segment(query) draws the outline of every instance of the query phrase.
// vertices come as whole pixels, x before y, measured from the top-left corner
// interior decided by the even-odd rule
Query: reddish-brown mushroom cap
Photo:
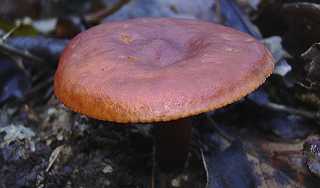
[[[183,19],[163,18],[142,18],[124,21],[106,23],[92,28],[74,38],[63,52],[55,77],[54,87],[56,96],[68,107],[76,111],[97,119],[119,122],[152,122],[173,120],[220,108],[241,98],[256,89],[271,73],[273,69],[273,60],[270,54],[263,45],[248,35],[226,27],[201,21]]]

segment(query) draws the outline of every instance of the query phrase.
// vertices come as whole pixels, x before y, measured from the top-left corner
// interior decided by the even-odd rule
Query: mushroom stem
[[[181,168],[183,167],[186,161],[192,136],[192,123],[190,118],[184,118],[186,119],[181,119],[167,122],[163,122],[156,126],[155,130],[156,138],[156,158],[158,162],[160,169],[165,171],[166,170]]]

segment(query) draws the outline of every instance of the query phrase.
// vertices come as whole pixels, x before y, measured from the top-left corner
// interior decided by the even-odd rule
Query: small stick
[[[50,83],[52,83],[54,79],[53,76],[50,76],[50,77],[41,82],[29,90],[27,91],[25,95],[28,96],[32,95],[38,91],[50,85],[52,84]]]
[[[48,172],[49,172],[55,162],[63,149],[64,149],[65,145],[60,145],[62,146],[59,146],[56,148],[54,150],[51,154],[49,158],[49,163],[45,171]]]
[[[208,188],[209,186],[209,180],[210,182],[209,177],[209,173],[206,161],[205,160],[204,154],[202,149],[200,148],[201,159],[206,175],[206,184],[205,188]]]
[[[94,13],[89,14],[84,16],[84,21],[88,23],[91,23],[98,22],[102,19],[110,15],[111,15],[120,9],[131,0],[118,0],[118,2],[113,5],[110,9],[108,8],[98,11]]]
[[[31,54],[27,51],[21,51],[21,50],[10,46],[6,44],[2,41],[0,41],[0,51],[1,51],[7,54],[15,56],[18,56],[25,59],[29,60],[33,62],[40,63],[44,63],[44,60],[38,57]]]
[[[21,25],[21,22],[17,22],[19,23],[17,24],[4,35],[1,37],[2,42],[6,41]]]
[[[283,105],[270,102],[268,103],[262,106],[264,106],[272,110],[274,110],[284,112],[291,114],[302,116],[309,119],[313,119],[320,120],[320,112],[313,112],[300,109],[297,109]]]
[[[212,118],[208,113],[204,114],[206,115],[207,119],[217,132],[217,133],[221,136],[227,141],[230,143],[232,143],[234,140],[234,138],[233,138],[226,133],[226,132],[216,125],[216,124]]]
[[[22,51],[19,49],[13,47],[6,44],[5,45],[5,41],[21,26],[21,25],[20,21],[18,24],[17,24],[4,35],[1,37],[0,42],[0,51],[1,51],[7,54],[24,58],[25,59],[27,59],[37,63],[43,63],[44,61],[44,60],[38,57],[31,54],[27,51]]]
[[[216,0],[215,3],[216,3],[215,12],[215,16],[217,17],[217,21],[218,23],[222,23],[223,21],[223,19],[221,9],[221,0]]]
[[[156,152],[155,145],[153,145],[152,161],[152,171],[151,184],[151,188],[155,188],[155,180],[156,162],[155,163],[156,158],[155,155],[156,157],[155,152]]]

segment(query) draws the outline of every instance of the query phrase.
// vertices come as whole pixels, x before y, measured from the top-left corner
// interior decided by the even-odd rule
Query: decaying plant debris
[[[186,1],[182,0],[117,0],[69,1],[5,0],[0,9],[0,139],[0,188],[23,187],[113,187],[117,188],[178,187],[186,188],[203,187],[213,188],[230,187],[320,187],[319,133],[320,115],[320,89],[319,58],[320,4],[316,1],[281,0],[283,1],[219,0]],[[195,117],[197,124],[193,136],[192,150],[186,166],[183,170],[165,174],[158,172],[155,163],[153,133],[150,125],[140,126],[131,125],[125,128],[106,122],[97,121],[68,110],[53,96],[52,82],[59,56],[68,41],[78,33],[99,23],[114,20],[122,20],[142,16],[157,16],[195,18],[224,24],[250,34],[265,43],[270,49],[277,61],[276,70],[269,80],[255,92],[239,102],[217,111]],[[24,9],[20,7],[35,7]]]

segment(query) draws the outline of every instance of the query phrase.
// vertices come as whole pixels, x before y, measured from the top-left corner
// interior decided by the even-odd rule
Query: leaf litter
[[[319,12],[317,2],[269,1],[239,1],[242,6],[231,0],[194,1],[186,3],[185,1],[142,1],[97,1],[93,4],[83,1],[67,3],[63,1],[45,3],[38,6],[41,14],[33,14],[28,8],[19,13],[20,1],[5,2],[12,7],[6,10],[0,8],[1,19],[9,23],[23,15],[30,16],[32,24],[28,25],[28,30],[19,29],[6,39],[5,44],[14,50],[5,55],[1,54],[0,75],[0,101],[1,105],[0,126],[0,187],[150,187],[160,185],[164,187],[204,187],[213,188],[236,187],[313,187],[319,186],[319,140],[318,131],[320,102],[319,98],[318,59],[319,45],[314,34],[319,29],[316,24]],[[277,62],[275,73],[263,87],[242,101],[215,112],[194,118],[200,126],[196,126],[193,137],[193,148],[186,167],[182,172],[174,172],[167,174],[154,174],[153,147],[152,133],[148,124],[143,128],[133,125],[124,128],[108,122],[97,121],[69,111],[52,96],[52,78],[59,55],[71,37],[95,24],[105,21],[126,19],[142,16],[165,16],[203,19],[209,21],[216,21],[236,28],[263,40],[270,48]],[[14,23],[10,26],[0,27],[3,34],[14,27]],[[89,20],[78,15],[95,15],[94,20]],[[302,13],[312,9],[305,19],[300,19]],[[36,63],[32,57],[43,59],[45,63]],[[4,74],[9,67],[13,74]],[[278,20],[270,27],[271,20]],[[37,3],[28,0],[27,4]],[[38,32],[43,34],[37,37]],[[315,29],[304,30],[311,27]]]

